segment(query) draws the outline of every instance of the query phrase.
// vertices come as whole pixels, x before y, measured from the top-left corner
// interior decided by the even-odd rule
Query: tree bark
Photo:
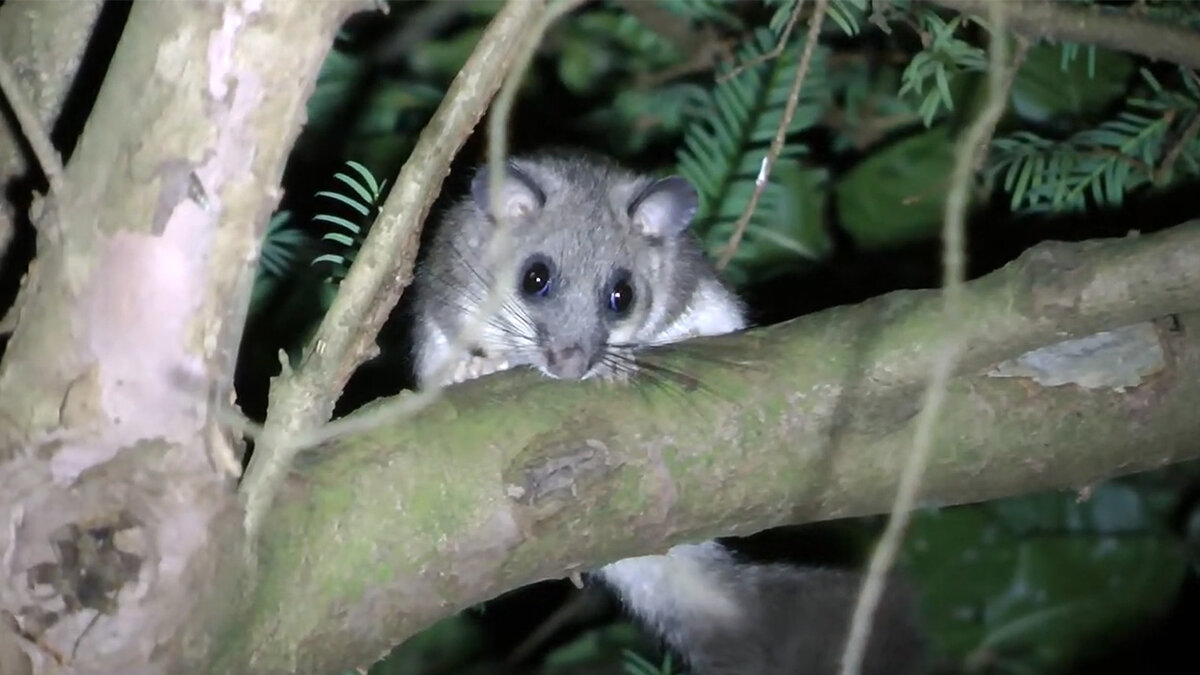
[[[232,374],[262,232],[277,200],[284,160],[304,118],[305,103],[334,33],[354,4],[267,0],[263,2],[140,2],[133,8],[84,132],[65,171],[63,190],[52,192],[36,215],[38,256],[14,309],[18,320],[0,370],[0,563],[0,649],[17,645],[25,651],[14,672],[169,673],[207,665],[215,629],[239,606],[242,566],[240,507],[233,488],[239,458],[216,424],[215,412],[231,400]]]
[[[665,350],[663,359],[697,377],[704,387],[693,391],[667,385],[623,387],[547,381],[528,373],[505,373],[446,390],[445,398],[422,413],[314,450],[277,504],[261,546],[266,565],[236,655],[257,646],[256,672],[325,672],[379,653],[446,614],[525,583],[664,547],[681,540],[750,533],[770,526],[886,512],[907,450],[929,363],[939,348],[939,293],[911,290],[809,316],[785,324]],[[1200,456],[1200,269],[1200,220],[1154,235],[1077,244],[1043,243],[996,273],[967,284],[969,344],[953,382],[922,492],[926,504],[957,504],[1057,488],[1079,488],[1110,477]],[[1092,348],[1101,367],[1065,369],[1039,351],[1020,362],[999,363],[1066,338],[1124,328],[1108,336],[1109,352]]]

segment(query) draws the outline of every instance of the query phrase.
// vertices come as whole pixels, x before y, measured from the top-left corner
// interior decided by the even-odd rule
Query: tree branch
[[[1163,60],[1195,69],[1200,69],[1200,35],[1186,28],[1146,19],[1130,12],[1103,12],[1095,8],[1077,8],[1061,2],[1037,0],[1001,0],[1010,6],[1008,27],[1015,32],[1033,38],[1051,38],[1055,40],[1090,44]],[[983,17],[991,0],[928,0],[937,5]]]
[[[0,7],[0,58],[12,65],[19,83],[35,111],[35,118],[48,129],[54,124],[80,62],[103,4],[100,0],[80,0],[70,3],[47,3],[34,0],[11,0]],[[21,146],[20,140],[7,125],[0,125],[0,185],[7,189],[13,179],[27,172],[27,155]],[[4,254],[13,233],[13,225],[18,219],[10,198],[0,199],[0,260]],[[0,325],[0,333],[9,332],[8,327],[15,323],[15,307]]]
[[[782,152],[797,107],[802,85],[807,75],[816,46],[819,41],[820,30],[828,7],[829,0],[816,0],[816,5],[805,41],[782,117],[768,150],[762,161],[753,192],[737,221],[734,230],[716,262],[716,269],[723,270],[735,255],[749,223],[768,184],[771,170]],[[776,48],[781,54],[800,11],[802,3],[798,1]]]
[[[521,584],[665,546],[680,539],[747,533],[775,525],[886,511],[913,432],[920,392],[942,345],[939,291],[894,293],[741,335],[694,342],[663,351],[671,366],[691,368],[707,388],[695,391],[547,381],[532,373],[508,372],[447,389],[443,399],[414,418],[340,441],[315,455],[272,511],[270,531],[260,543],[266,565],[243,640],[257,648],[259,672],[329,671],[381,651],[447,613]],[[1181,316],[1182,330],[1147,330],[1146,352],[1155,355],[1157,368],[1121,392],[1097,386],[1041,386],[1034,379],[991,375],[993,364],[1063,339],[1200,308],[1200,225],[1198,221],[1159,234],[1076,244],[1040,244],[1009,265],[964,287],[966,346],[949,392],[921,494],[922,500],[951,504],[1087,483],[1198,456],[1200,381],[1200,313]],[[737,349],[742,365],[685,359],[689,350],[722,348]],[[230,664],[245,656],[231,645]],[[283,611],[303,603],[306,612]]]
[[[48,129],[43,124],[29,99],[21,89],[17,76],[6,60],[0,54],[0,91],[7,100],[25,138],[39,163],[52,191],[60,194],[63,190],[63,168],[61,158],[51,142]]]

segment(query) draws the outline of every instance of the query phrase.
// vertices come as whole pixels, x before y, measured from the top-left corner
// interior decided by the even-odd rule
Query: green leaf
[[[1178,543],[1160,534],[1122,537],[1099,535],[1095,536],[1053,536],[1025,541],[1018,548],[1018,559],[1006,592],[990,601],[985,612],[986,636],[979,647],[992,652],[1022,654],[1043,672],[1057,672],[1092,645],[1118,637],[1132,623],[1164,609],[1176,595],[1186,570],[1184,557]]]
[[[348,206],[363,216],[367,216],[370,211],[370,207],[351,198],[340,193],[329,191],[318,191],[315,196],[328,198],[342,203]],[[361,187],[355,184],[342,174],[336,174],[335,178],[340,178],[341,181],[349,184],[357,190],[361,195],[365,192]]]
[[[1086,500],[1073,493],[1051,493],[917,514],[907,541],[903,560],[922,588],[922,616],[938,657],[964,665],[983,660],[999,668],[998,672],[1057,673],[1094,646],[1117,640],[1132,626],[1172,606],[1186,574],[1185,550],[1165,526],[1173,501],[1157,497],[1166,488],[1121,482],[1098,486]]]
[[[410,66],[417,76],[432,80],[448,82],[459,72],[479,40],[485,28],[485,23],[479,23],[458,31],[444,38],[435,40],[423,40],[413,49],[410,59]],[[494,2],[493,11],[500,5]]]
[[[1095,76],[1089,76],[1087,63],[1075,58],[1063,66],[1063,51],[1052,45],[1042,43],[1032,47],[1013,83],[1011,98],[1015,112],[1026,120],[1044,124],[1060,119],[1082,119],[1099,114],[1123,97],[1134,70],[1134,59],[1126,53],[1107,50],[1095,50]]]
[[[370,206],[374,204],[375,196],[371,194],[368,188],[349,176],[339,172],[334,175],[334,179],[350,187],[358,196],[363,203],[355,205],[363,207],[360,211],[364,216],[369,212]],[[330,193],[318,193],[318,196],[330,196]]]
[[[779,128],[788,101],[803,38],[795,35],[781,56],[763,61],[761,57],[776,48],[778,37],[770,30],[759,29],[738,53],[738,63],[755,63],[720,81],[685,132],[678,158],[678,172],[692,181],[700,194],[700,207],[693,227],[711,252],[725,247],[752,195],[762,163]],[[827,50],[816,48],[811,69],[801,89],[799,105],[785,132],[789,135],[726,275],[737,284],[752,278],[762,278],[826,254],[830,245],[820,219],[821,193],[813,187],[825,180],[824,173],[803,168],[797,159],[805,153],[804,143],[790,138],[816,125],[831,96],[827,80]]]
[[[338,112],[358,81],[367,70],[367,64],[362,58],[333,49],[328,54],[321,67],[315,88],[306,105],[309,124],[315,127],[324,128],[334,122]]]
[[[312,221],[322,222],[326,222],[342,228],[356,235],[361,235],[361,228],[356,224],[344,218],[339,217],[326,214],[318,214],[312,217]],[[337,236],[345,236],[340,234]]]
[[[1017,558],[1014,540],[985,512],[975,507],[960,507],[916,514],[905,542],[905,567],[919,584],[921,595],[921,617],[931,639],[931,649],[940,656],[962,660],[983,641],[985,634],[984,618],[987,600],[1004,592]]]
[[[322,240],[327,241],[331,241],[347,247],[354,247],[356,244],[355,240],[343,234],[335,232],[330,232],[323,235]]]
[[[942,221],[947,181],[953,166],[953,145],[946,127],[938,127],[901,140],[873,154],[844,176],[835,187],[836,203],[841,224],[857,245],[865,249],[886,248],[917,240],[938,236]]]
[[[378,198],[382,190],[382,184],[377,181],[373,173],[361,164],[352,160],[350,160],[345,163],[347,167],[358,173],[361,179],[369,188],[370,192],[369,194],[370,200],[374,200]]]
[[[593,43],[581,40],[569,41],[559,52],[558,61],[559,78],[576,95],[586,95],[597,89],[603,76],[612,70],[616,62],[613,53],[607,49],[599,48]]]

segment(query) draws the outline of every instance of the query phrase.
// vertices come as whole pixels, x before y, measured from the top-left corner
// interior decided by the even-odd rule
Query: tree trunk
[[[265,2],[136,2],[76,150],[61,176],[63,188],[48,195],[35,219],[38,255],[14,308],[17,323],[0,370],[0,551],[4,551],[0,647],[18,644],[25,652],[10,668],[15,672],[79,672],[164,673],[207,664],[215,630],[239,606],[241,521],[234,489],[238,458],[213,417],[231,398],[232,373],[262,231],[276,203],[284,159],[303,120],[304,104],[335,31],[354,4]],[[40,3],[22,10],[51,21],[65,3]]]

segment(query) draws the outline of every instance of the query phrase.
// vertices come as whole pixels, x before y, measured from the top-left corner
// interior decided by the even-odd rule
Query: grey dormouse
[[[490,215],[487,168],[479,169],[472,183],[471,196],[451,208],[435,233],[414,285],[416,374],[419,386],[453,383],[510,367],[530,366],[553,378],[622,377],[633,369],[632,353],[638,349],[698,336],[729,333],[746,327],[745,311],[739,299],[722,284],[688,227],[699,203],[694,188],[680,176],[657,179],[631,173],[606,160],[588,156],[547,155],[508,161],[499,199],[503,221],[509,224],[502,237],[500,250],[488,250],[499,227]],[[456,349],[456,339],[474,312],[480,312],[478,338]],[[485,307],[491,289],[495,289],[495,308]]]
[[[419,387],[458,382],[512,367],[531,367],[557,379],[622,378],[637,372],[634,357],[638,349],[746,328],[745,306],[722,282],[689,228],[699,203],[694,187],[681,177],[655,178],[632,173],[600,157],[556,154],[512,159],[506,165],[498,201],[503,229],[492,216],[488,169],[477,170],[469,196],[452,207],[434,232],[414,283],[414,351]],[[716,541],[674,547],[667,554],[619,560],[588,574],[614,590],[630,613],[686,659],[694,675],[777,675],[833,673],[857,587],[858,575],[839,571],[741,562]],[[869,646],[866,673],[912,673],[917,635],[905,616],[909,604],[891,602],[891,593]],[[476,312],[477,329],[466,343],[459,337]]]

